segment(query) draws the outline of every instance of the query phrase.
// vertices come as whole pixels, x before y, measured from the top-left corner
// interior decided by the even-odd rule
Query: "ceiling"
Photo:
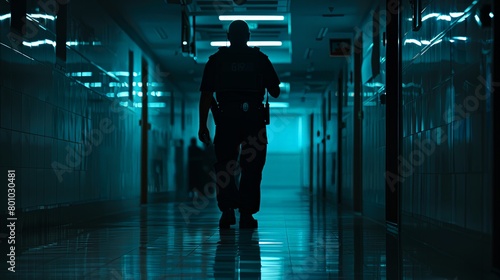
[[[324,92],[346,60],[345,58],[333,58],[329,56],[329,38],[351,37],[362,20],[369,12],[371,1],[357,0],[348,1],[326,0],[249,0],[240,5],[245,0],[180,0],[121,0],[110,9],[132,38],[141,41],[142,47],[159,60],[162,68],[169,73],[168,78],[178,91],[187,94],[188,99],[195,100],[199,95],[199,86],[205,63],[209,55],[217,51],[217,47],[210,46],[210,40],[225,40],[226,29],[231,21],[220,21],[218,15],[284,15],[284,21],[246,21],[255,29],[251,30],[251,41],[282,41],[282,46],[274,47],[261,47],[262,51],[268,55],[282,82],[289,83],[289,90],[282,91],[283,95],[280,101],[288,101],[291,107],[311,107],[317,105],[317,98]],[[181,12],[184,8],[190,16],[195,18],[196,59],[181,51]],[[316,40],[321,28],[327,28],[324,39]],[[309,58],[305,55],[309,49]],[[186,1],[187,5],[179,4]]]

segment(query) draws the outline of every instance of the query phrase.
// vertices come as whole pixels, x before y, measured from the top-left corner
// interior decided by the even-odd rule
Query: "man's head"
[[[249,40],[250,35],[249,28],[246,22],[242,20],[236,20],[231,23],[229,27],[227,36],[232,45],[239,45],[246,44]]]

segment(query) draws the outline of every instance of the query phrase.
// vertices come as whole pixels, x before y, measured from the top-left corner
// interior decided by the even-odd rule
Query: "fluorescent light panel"
[[[449,15],[453,18],[455,18],[463,16],[465,14],[462,12],[450,12]]]
[[[328,32],[328,28],[326,27],[322,27],[319,32],[316,38],[316,40],[320,41],[325,37],[327,32]]]
[[[40,19],[55,20],[55,16],[50,15],[46,14],[28,14],[28,17],[30,17],[34,19]],[[2,21],[7,19],[11,17],[11,14],[9,13],[7,14],[0,15],[0,21]]]
[[[228,15],[223,15],[219,16],[219,21],[232,21],[236,20],[261,21],[283,21],[285,16],[275,15]]]
[[[463,36],[456,36],[451,39],[454,39],[462,41],[466,41],[469,39],[467,37]]]
[[[258,46],[256,47],[263,46],[282,46],[282,42],[280,41],[248,41],[247,44],[249,46]],[[228,41],[213,41],[209,44],[212,46],[216,46],[218,47],[225,46],[230,46],[230,42]]]

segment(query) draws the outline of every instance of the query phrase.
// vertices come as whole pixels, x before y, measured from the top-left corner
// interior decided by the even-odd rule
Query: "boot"
[[[239,227],[242,228],[254,229],[258,228],[258,224],[257,220],[255,220],[251,214],[241,214],[240,216]]]
[[[226,229],[230,228],[230,225],[234,225],[236,222],[234,211],[234,209],[230,209],[223,211],[223,212],[219,221],[219,228],[222,229]]]

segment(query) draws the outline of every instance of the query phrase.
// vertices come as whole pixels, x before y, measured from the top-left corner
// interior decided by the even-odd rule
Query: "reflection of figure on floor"
[[[204,152],[201,148],[197,146],[197,140],[194,136],[190,141],[190,145],[188,149],[188,170],[189,174],[188,191],[191,195],[195,188],[199,188],[201,192],[204,184],[203,174],[205,173],[203,169],[204,161]]]
[[[184,140],[182,139],[177,139],[174,141],[175,149],[174,157],[175,159],[175,165],[173,166],[184,166],[185,154],[185,149]],[[183,189],[185,184],[185,169],[183,168],[176,168],[175,171],[174,175],[175,181],[175,186],[177,186],[177,195],[181,195],[181,196],[185,194],[185,190]]]
[[[220,240],[218,243],[215,256],[214,269],[214,279],[261,279],[261,261],[258,232],[254,229],[245,229],[239,231],[239,235],[233,230],[221,229],[223,230],[219,230]],[[239,258],[239,262],[235,261]]]
[[[240,266],[240,279],[261,279],[261,259],[259,241],[258,232],[253,229],[244,229],[240,231],[238,243],[239,244]]]

